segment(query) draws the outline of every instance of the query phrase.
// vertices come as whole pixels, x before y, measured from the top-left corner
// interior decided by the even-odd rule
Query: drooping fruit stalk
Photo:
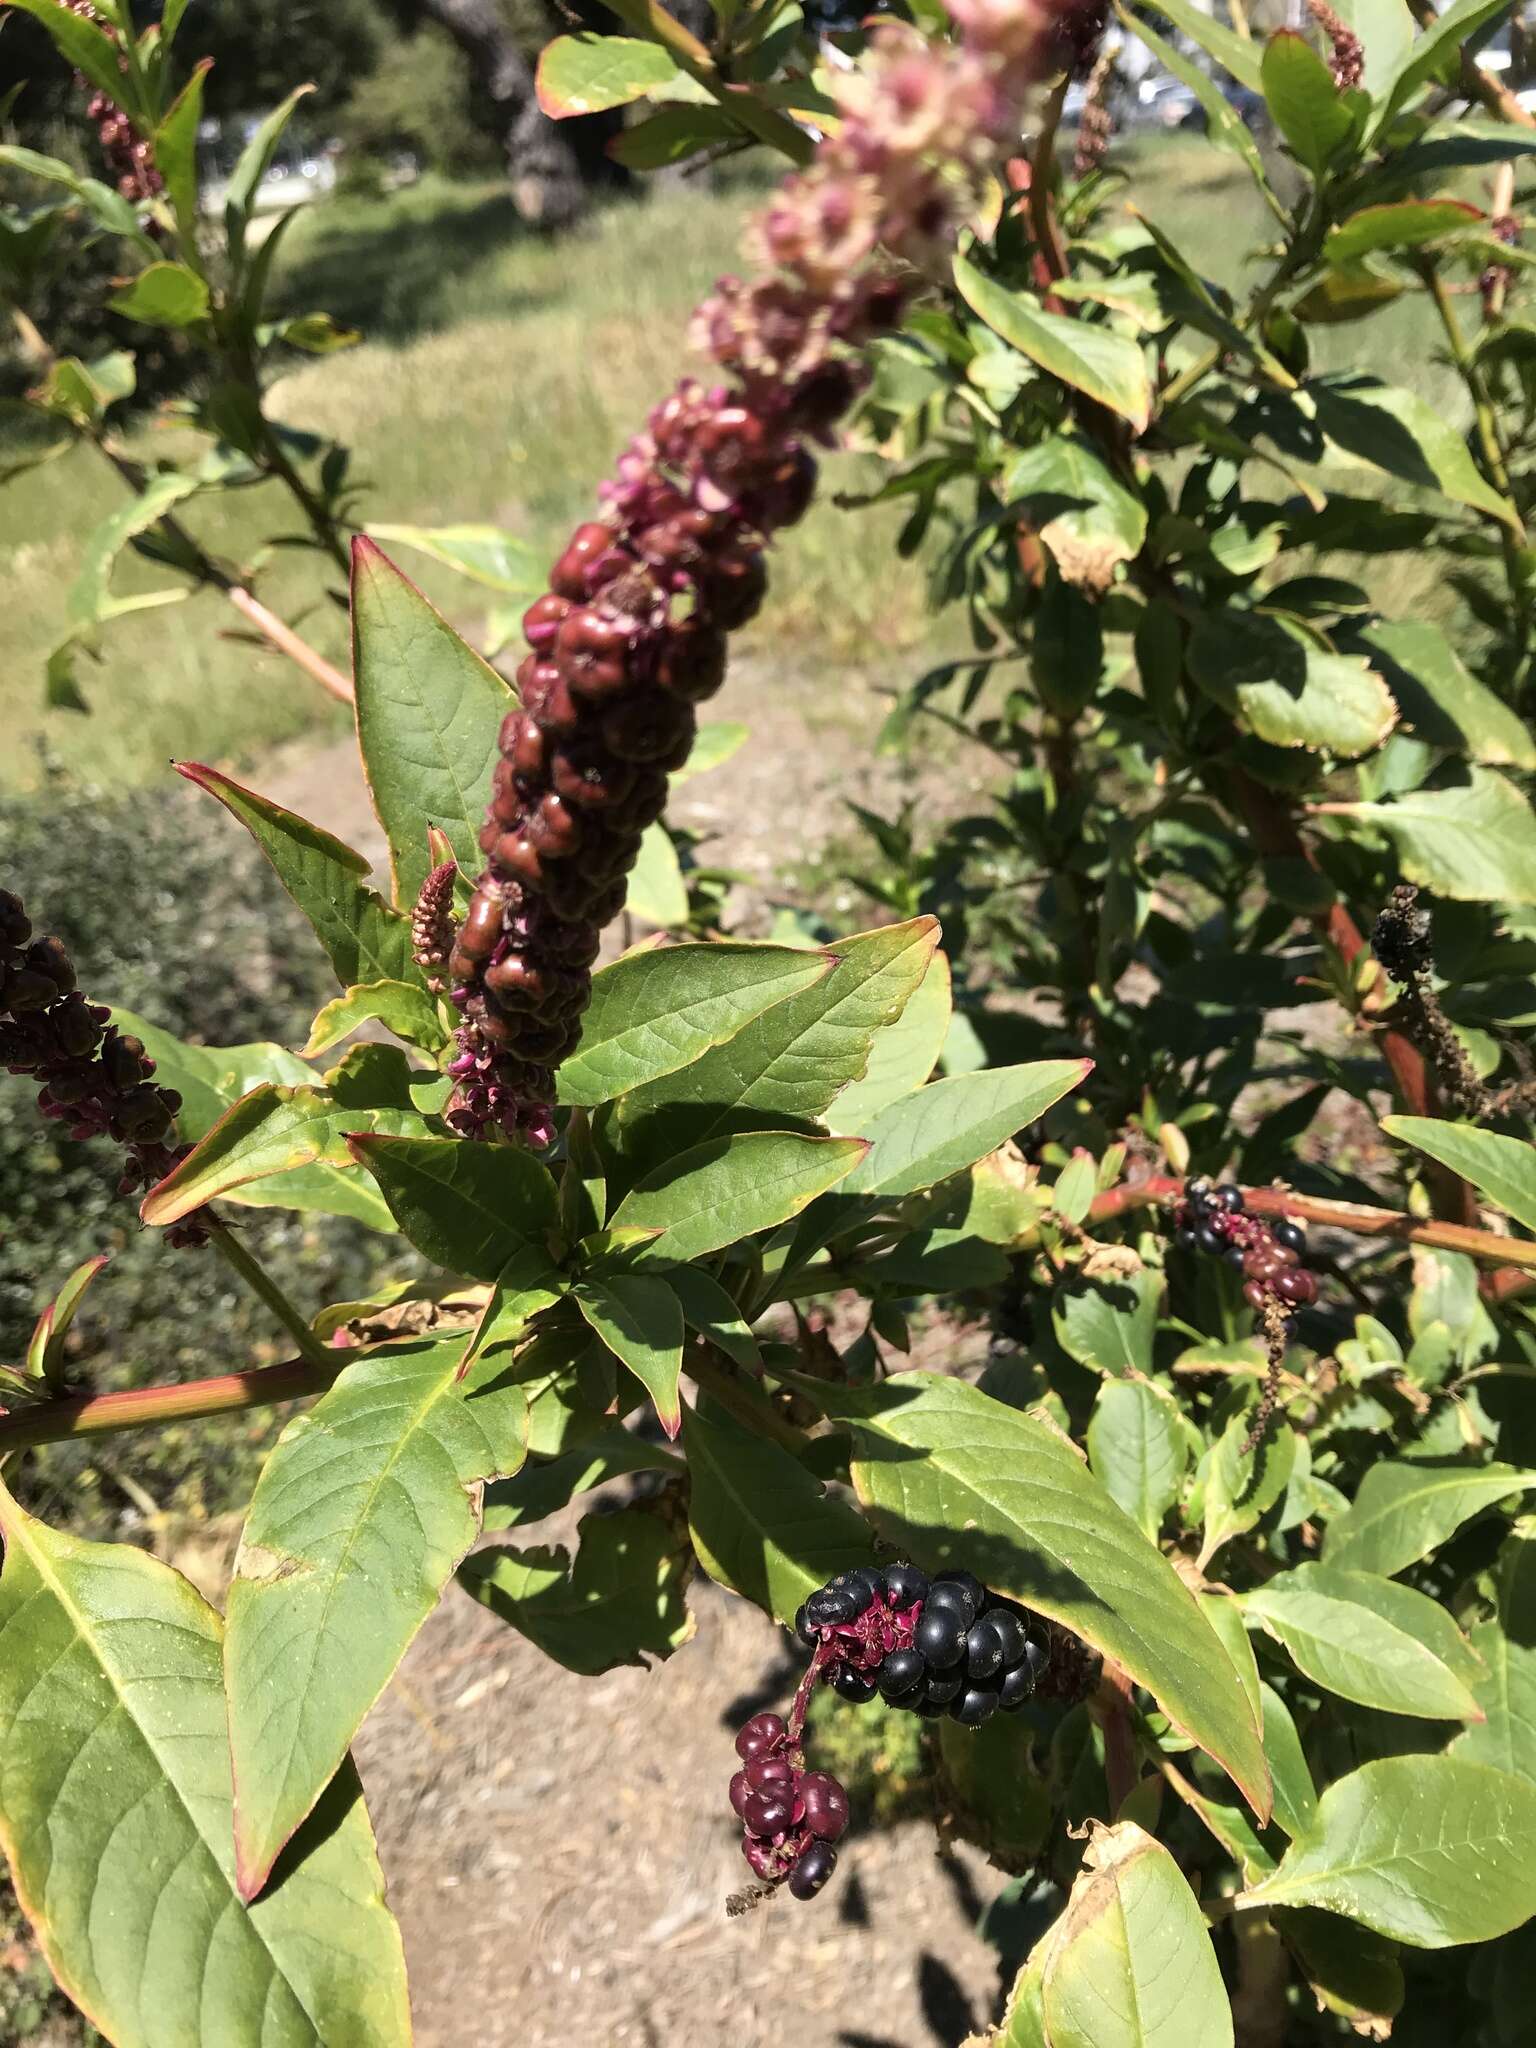
[[[602,927],[620,910],[643,832],[662,813],[669,773],[684,763],[695,735],[695,708],[723,683],[728,635],[755,615],[765,594],[767,542],[804,515],[816,486],[815,454],[862,388],[861,348],[899,322],[907,298],[947,249],[982,173],[1014,136],[1025,90],[1059,59],[1071,61],[1071,30],[1090,10],[1021,0],[949,0],[960,39],[938,44],[895,24],[876,33],[867,64],[838,81],[841,123],[806,169],[786,178],[753,227],[754,279],[724,278],[695,314],[691,335],[723,375],[715,385],[687,379],[654,410],[602,489],[603,515],[578,527],[523,623],[529,651],[518,673],[520,707],[507,715],[481,849],[488,858],[449,963],[462,1019],[448,1122],[465,1136],[504,1133],[541,1146],[553,1139],[553,1069],[577,1041]]]

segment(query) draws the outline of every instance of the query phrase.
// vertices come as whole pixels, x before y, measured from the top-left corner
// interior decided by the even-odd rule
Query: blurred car
[[[1167,129],[1204,127],[1206,118],[1204,109],[1191,87],[1164,72],[1145,77],[1137,84],[1133,118]]]

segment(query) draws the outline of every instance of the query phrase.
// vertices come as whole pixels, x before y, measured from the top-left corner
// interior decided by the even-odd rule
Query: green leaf
[[[1498,1619],[1481,1622],[1471,1630],[1471,1647],[1483,1660],[1486,1672],[1473,1685],[1474,1697],[1487,1719],[1458,1734],[1448,1753],[1464,1760],[1488,1764],[1536,1782],[1536,1534],[1529,1523],[1512,1530],[1501,1551],[1495,1576]]]
[[[1065,1908],[1037,1948],[1042,2032],[1034,2037],[1051,2048],[1233,2048],[1232,2012],[1207,1927],[1191,1887],[1169,1851],[1132,1821],[1106,1829],[1097,1826]],[[1009,2042],[1031,2040],[1010,2029]]]
[[[1379,1577],[1320,1565],[1305,1565],[1279,1576],[1244,1596],[1245,1609],[1286,1649],[1301,1672],[1331,1693],[1382,1711],[1429,1719],[1476,1719],[1478,1710],[1466,1679],[1478,1668],[1451,1616],[1427,1596]]]
[[[92,1257],[75,1268],[58,1293],[38,1317],[29,1340],[25,1357],[25,1372],[32,1378],[54,1383],[61,1381],[63,1361],[62,1351],[63,1341],[89,1285],[110,1260],[109,1253]]]
[[[707,1140],[650,1172],[624,1198],[610,1220],[613,1227],[657,1230],[658,1234],[643,1256],[686,1262],[776,1227],[799,1213],[817,1196],[845,1178],[867,1151],[862,1140],[803,1136],[795,1133],[761,1132]]]
[[[1189,672],[1207,694],[1236,713],[1249,730],[1272,745],[1320,751],[1351,759],[1374,750],[1387,736],[1396,720],[1396,706],[1384,682],[1362,658],[1328,653],[1290,620],[1268,614],[1227,609],[1198,615],[1187,651]]]
[[[1261,90],[1264,49],[1258,42],[1226,27],[1188,0],[1154,0],[1157,11],[1243,85],[1256,93]]]
[[[64,60],[115,104],[129,104],[130,111],[137,111],[132,79],[126,76],[119,58],[118,45],[94,19],[75,12],[61,0],[4,0],[5,5],[16,7],[38,20],[46,29]]]
[[[874,1114],[913,1092],[930,1079],[943,1051],[952,1016],[951,972],[946,954],[936,950],[921,981],[894,1023],[881,1026],[872,1035],[865,1075],[842,1090],[829,1109],[826,1120],[837,1134],[853,1134]]]
[[[561,1102],[594,1106],[682,1068],[714,1046],[723,1045],[767,1009],[822,982],[837,964],[834,955],[750,942],[725,942],[638,949],[595,973],[578,1047],[562,1064],[557,1078]]]
[[[1244,117],[1239,113],[1204,67],[1154,30],[1143,16],[1132,11],[1122,0],[1115,0],[1115,12],[1123,28],[1143,42],[1162,67],[1193,91],[1206,116],[1209,140],[1240,156],[1259,190],[1278,208],[1270,193],[1264,165],[1256,142]],[[1257,46],[1253,46],[1257,63]]]
[[[226,188],[224,214],[230,266],[238,279],[243,269],[246,250],[246,236],[255,199],[275,157],[282,136],[300,100],[316,88],[305,83],[296,88],[253,132],[235,165]]]
[[[1448,1121],[1414,1116],[1390,1115],[1382,1119],[1382,1128],[1388,1135],[1414,1147],[1478,1188],[1494,1205],[1528,1228],[1536,1231],[1536,1146],[1527,1141]]]
[[[1488,687],[1468,670],[1442,630],[1426,620],[1380,620],[1363,629],[1360,636],[1380,666],[1407,725],[1431,746],[1449,749],[1486,765],[1536,769],[1536,740],[1523,720]]]
[[[1254,1450],[1244,1449],[1253,1425],[1252,1415],[1246,1410],[1232,1416],[1213,1449],[1205,1482],[1205,1512],[1203,1540],[1198,1562],[1203,1572],[1217,1552],[1231,1537],[1255,1527],[1265,1513],[1278,1502],[1288,1486],[1295,1463],[1297,1442],[1295,1432],[1285,1423],[1267,1430]]]
[[[1536,818],[1521,790],[1495,771],[1474,766],[1464,782],[1441,788],[1404,791],[1390,801],[1340,804],[1329,807],[1346,831],[1357,827],[1386,836],[1394,845],[1404,878],[1456,901],[1536,903]]]
[[[1269,1817],[1270,1793],[1258,1728],[1237,1671],[1214,1630],[1172,1566],[1113,1501],[1057,1430],[952,1378],[914,1371],[867,1389],[842,1388],[797,1376],[794,1384],[828,1414],[852,1425],[854,1490],[888,1541],[932,1568],[962,1564],[992,1588],[1058,1620],[1119,1663],[1155,1696],[1169,1719],[1225,1768],[1262,1819]]]
[[[143,255],[153,261],[162,253],[157,243],[143,230],[135,207],[116,190],[96,179],[82,176],[74,165],[17,145],[0,145],[0,165],[66,188],[85,207],[95,222],[109,233],[134,244]],[[81,366],[71,357],[53,365],[50,373],[72,362],[77,371]]]
[[[1317,1796],[1308,1763],[1290,1710],[1277,1692],[1266,1683],[1260,1683],[1264,1744],[1274,1787],[1276,1823],[1294,1840],[1313,1826],[1317,1805]]]
[[[1101,325],[1044,311],[1031,295],[1007,290],[958,255],[954,258],[954,278],[961,296],[990,329],[1051,376],[1094,399],[1128,420],[1138,432],[1146,427],[1150,414],[1151,385],[1142,345]]]
[[[197,477],[168,470],[152,477],[136,497],[119,506],[92,530],[81,552],[80,565],[67,598],[67,618],[77,630],[95,625],[111,611],[110,580],[117,558],[131,541],[154,526],[169,508],[194,494],[199,487]]]
[[[358,733],[372,801],[388,842],[395,899],[413,901],[428,871],[427,827],[437,825],[467,873],[479,869],[478,835],[485,816],[501,721],[514,700],[502,678],[475,653],[369,539],[354,542],[352,608]]]
[[[749,736],[749,727],[743,721],[710,721],[698,726],[693,747],[686,762],[670,774],[669,786],[674,789],[680,784],[721,765],[736,754]]]
[[[1188,1445],[1176,1406],[1145,1380],[1109,1381],[1101,1387],[1086,1434],[1091,1467],[1110,1495],[1150,1540],[1156,1540],[1164,1515],[1177,1497],[1188,1457]]]
[[[1453,62],[1460,50],[1484,24],[1507,11],[1509,0],[1456,0],[1403,50],[1375,87],[1380,101],[1373,132],[1383,132],[1398,109],[1406,105],[1443,65]]]
[[[379,1021],[398,1037],[433,1054],[444,1049],[451,1035],[443,1023],[436,1000],[418,983],[385,980],[355,985],[323,1007],[315,1018],[303,1053],[309,1058],[325,1051],[367,1022]]]
[[[202,113],[204,84],[212,59],[202,59],[196,66],[189,80],[160,123],[154,138],[154,162],[161,175],[185,246],[194,247],[199,217],[197,145]]]
[[[689,1514],[692,1542],[706,1571],[718,1583],[754,1602],[785,1627],[792,1627],[799,1605],[840,1571],[872,1562],[873,1546],[869,1528],[855,1511],[832,1497],[796,1457],[776,1443],[746,1431],[714,1406],[689,1409],[683,1427],[690,1475]]]
[[[1404,287],[1402,280],[1362,267],[1358,269],[1326,271],[1289,309],[1300,322],[1315,324],[1340,324],[1367,317],[1402,296]]]
[[[1536,1864],[1529,1851],[1536,1825],[1536,1785],[1486,1766],[1448,1757],[1415,1755],[1373,1761],[1327,1787],[1312,1832],[1292,1845],[1274,1874],[1242,1897],[1244,1905],[1317,1905],[1414,1947],[1439,1948],[1494,1939],[1536,1913]]]
[[[1436,198],[1388,203],[1361,209],[1330,230],[1322,250],[1327,261],[1335,267],[1350,268],[1375,251],[1414,249],[1485,221],[1486,216],[1476,207],[1460,200]]]
[[[556,1189],[548,1169],[521,1147],[436,1138],[358,1136],[348,1149],[375,1179],[406,1237],[436,1266],[486,1282],[494,1282],[510,1260],[532,1243],[539,1244],[556,1223]]]
[[[1440,491],[1449,498],[1488,513],[1513,527],[1519,524],[1512,507],[1481,475],[1462,437],[1441,412],[1414,393],[1364,374],[1342,373],[1335,377],[1315,379],[1304,387],[1313,402],[1318,426],[1339,449],[1408,482]]]
[[[139,1210],[144,1222],[163,1226],[250,1183],[315,1163],[345,1168],[352,1163],[347,1141],[350,1135],[372,1131],[405,1136],[421,1129],[421,1118],[411,1111],[341,1106],[323,1088],[261,1085],[235,1103],[178,1165],[145,1196]]]
[[[1081,1280],[1059,1294],[1052,1312],[1056,1338],[1070,1358],[1089,1369],[1114,1375],[1147,1374],[1152,1370],[1154,1341],[1163,1288],[1162,1275],[1154,1269],[1142,1268],[1131,1275]]]
[[[626,129],[609,144],[607,153],[628,169],[638,171],[658,170],[684,161],[719,143],[742,140],[746,117],[740,125],[725,108],[712,104],[668,104]]]
[[[670,1076],[630,1092],[618,1100],[616,1134],[627,1155],[643,1162],[674,1157],[677,1150],[725,1131],[788,1123],[802,1127],[823,1115],[844,1086],[865,1076],[876,1031],[895,1022],[926,974],[939,937],[935,919],[921,918],[833,943],[825,949],[837,959],[832,972],[803,993],[779,1003],[729,1040]]]
[[[1276,1907],[1271,1910],[1272,1923],[1294,1955],[1321,2007],[1352,2022],[1369,2023],[1369,2036],[1382,2038],[1386,2030],[1379,2023],[1394,2019],[1404,2004],[1405,1988],[1402,1966],[1395,1949],[1354,1922],[1310,1907]]]
[[[1081,1225],[1088,1215],[1097,1187],[1097,1164],[1091,1152],[1081,1147],[1076,1151],[1062,1170],[1050,1192],[1051,1211],[1058,1217],[1071,1225]]]
[[[657,1515],[637,1507],[587,1518],[580,1524],[578,1549],[573,1565],[564,1549],[482,1548],[461,1565],[457,1579],[467,1592],[556,1661],[583,1675],[596,1675],[621,1665],[644,1665],[647,1654],[663,1660],[691,1636],[693,1625],[682,1599],[687,1570],[671,1531]]]
[[[1277,129],[1299,162],[1316,176],[1325,171],[1335,153],[1354,127],[1353,115],[1328,67],[1303,35],[1283,29],[1265,43],[1261,64],[1262,90]]]
[[[0,1578],[0,1835],[21,1901],[59,1983],[119,2048],[203,2048],[206,2043],[332,2044],[337,2048],[400,2048],[411,2039],[404,1965],[355,1771],[344,1761],[266,1898],[247,1908],[236,1891],[219,1615],[172,1569],[131,1545],[90,1543],[36,1523],[0,1488],[5,1563]]]
[[[660,44],[624,37],[583,32],[559,36],[544,47],[537,66],[537,94],[540,107],[553,120],[603,111],[628,104],[674,82],[680,75],[677,63]]]
[[[318,311],[285,319],[273,327],[259,329],[258,342],[264,347],[274,343],[281,343],[318,356],[328,355],[358,345],[363,338],[360,330],[342,325],[326,312]]]
[[[843,1194],[895,1198],[925,1189],[969,1168],[1039,1117],[1092,1070],[1091,1060],[1062,1060],[958,1074],[935,1081],[876,1112],[861,1130],[869,1148],[842,1187]]]
[[[663,1279],[630,1271],[589,1272],[575,1285],[575,1298],[585,1322],[647,1389],[667,1437],[675,1439],[682,1423],[679,1387],[685,1322],[678,1299]]]
[[[1083,438],[1057,435],[1020,452],[1003,475],[999,489],[1008,504],[1026,508],[1065,581],[1096,592],[1108,588],[1118,564],[1134,559],[1144,543],[1148,525],[1146,507]]]
[[[687,1469],[681,1457],[657,1445],[651,1444],[621,1424],[613,1423],[584,1443],[554,1459],[526,1461],[519,1474],[485,1488],[482,1528],[488,1534],[544,1519],[568,1505],[576,1494],[639,1471],[681,1476]]]
[[[1390,1460],[1370,1466],[1348,1511],[1328,1522],[1323,1561],[1330,1567],[1367,1572],[1390,1578],[1431,1553],[1474,1516],[1507,1496],[1536,1487],[1536,1475],[1502,1465],[1445,1467]]]
[[[209,292],[205,280],[182,263],[163,261],[152,264],[107,303],[112,311],[147,325],[175,329],[183,329],[208,316]]]
[[[666,1281],[678,1299],[687,1325],[740,1365],[754,1371],[761,1364],[757,1342],[727,1289],[702,1268],[689,1265],[668,1265],[665,1270]]]
[[[525,597],[531,602],[547,585],[547,564],[539,549],[502,529],[484,524],[464,524],[435,528],[390,524],[370,524],[367,530],[370,538],[416,549],[475,582],[512,597]]]
[[[236,1101],[262,1082],[301,1087],[314,1085],[314,1074],[298,1057],[271,1042],[216,1048],[186,1044],[129,1011],[113,1009],[113,1021],[119,1029],[139,1037],[156,1063],[156,1082],[179,1092],[183,1101],[176,1120],[180,1138],[193,1142],[204,1136]],[[247,1206],[273,1206],[348,1215],[379,1231],[394,1231],[393,1219],[377,1192],[351,1170],[321,1165],[309,1165],[225,1192],[223,1199]]]
[[[638,856],[627,881],[626,906],[631,914],[663,930],[686,925],[688,913],[687,891],[675,843],[661,820],[657,819],[641,835]]]
[[[357,880],[370,871],[368,861],[328,833],[202,764],[181,762],[177,771],[220,801],[250,831],[291,898],[313,927],[345,987],[374,981],[420,979],[412,954],[410,920]]]
[[[260,1893],[283,1846],[318,1800],[366,1716],[479,1531],[482,1485],[521,1466],[528,1418],[523,1390],[485,1370],[459,1385],[464,1338],[389,1347],[348,1367],[315,1406],[288,1423],[262,1472],[249,1510],[227,1602],[224,1662],[235,1790],[235,1858],[242,1897]]]

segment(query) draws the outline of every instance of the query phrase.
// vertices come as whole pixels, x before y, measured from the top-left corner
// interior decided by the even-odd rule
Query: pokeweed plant
[[[1524,2027],[1536,1893],[1530,1524],[1536,1182],[1521,1045],[1522,645],[1496,644],[1485,680],[1446,653],[1435,688],[1342,642],[1366,610],[1258,580],[1324,497],[1300,463],[1328,437],[1398,461],[1405,436],[1463,513],[1341,501],[1351,542],[1384,531],[1518,580],[1517,499],[1415,405],[1306,368],[1303,299],[1339,269],[1386,285],[1470,253],[1443,209],[1399,265],[1390,236],[1326,271],[1330,234],[1446,161],[1517,161],[1526,137],[1476,122],[1443,132],[1418,103],[1482,9],[1374,59],[1339,36],[1335,71],[1299,36],[1257,47],[1202,26],[1229,61],[1305,80],[1281,128],[1318,161],[1299,199],[1272,198],[1286,276],[1256,313],[1227,303],[1149,229],[1096,223],[1051,168],[1065,72],[1095,64],[1096,21],[977,0],[854,40],[833,68],[750,9],[724,14],[717,55],[648,0],[627,51],[566,38],[573,98],[658,91],[671,152],[790,135],[798,166],[757,221],[754,276],[723,281],[694,324],[721,381],[687,381],[658,406],[528,612],[516,695],[369,543],[354,550],[358,738],[391,864],[387,896],[343,843],[208,767],[183,765],[254,837],[318,935],[342,984],[301,1050],[192,1047],[83,997],[66,954],[4,898],[0,1049],[49,1114],[124,1145],[146,1223],[231,1260],[292,1337],[284,1365],[97,1398],[70,1390],[61,1340],[93,1273],[69,1278],[6,1380],[0,1431],[0,1829],[21,1899],[63,1984],[115,2042],[407,2040],[405,1981],[349,1744],[450,1578],[557,1660],[586,1673],[680,1649],[696,1566],[794,1631],[807,1656],[795,1699],[746,1723],[722,1799],[754,1882],[731,1903],[816,1896],[834,1874],[848,1801],[807,1737],[815,1689],[920,1714],[945,1814],[1023,1880],[1034,1942],[999,2037],[1017,2048],[1151,2048],[1366,2034],[1503,2043]],[[816,454],[856,402],[878,420],[908,369],[925,395],[885,432],[918,458],[894,479],[932,524],[965,491],[967,528],[942,568],[987,637],[976,664],[1027,666],[989,737],[1010,760],[1006,838],[1056,849],[1039,900],[1046,971],[1014,976],[1059,1004],[1011,1023],[1035,1059],[961,1069],[949,962],[928,911],[816,947],[723,939],[598,952],[739,626],[764,597],[767,542],[810,498]],[[15,1458],[30,1445],[305,1396],[257,1484],[223,1617],[153,1558],[48,1529],[17,1498]],[[439,1270],[437,1282],[309,1312],[277,1291],[239,1238],[239,1205],[334,1206],[341,1188]],[[957,1293],[991,1303],[1002,1338],[983,1375],[897,1369],[914,1303]],[[1296,1146],[1336,1088],[1368,1106],[1389,1073],[1401,1099],[1357,1176],[1308,1166]],[[1300,973],[1343,1000],[1356,1041],[1288,1037],[1243,990],[1294,990]],[[574,1554],[497,1541],[606,1481],[641,1471],[636,1500],[582,1522]],[[1127,828],[1148,901],[1108,881],[1112,822]],[[1245,495],[1254,443],[1294,489],[1257,510]],[[1255,1123],[1237,1093],[1258,1073],[1282,1099]],[[1032,154],[1013,156],[1029,95],[1045,103]],[[1045,448],[1049,486],[1000,481]],[[1475,908],[1432,918],[1412,883]],[[1118,993],[1133,952],[1156,999]],[[815,152],[784,108],[826,124]]]
[[[86,537],[62,635],[46,666],[47,702],[82,712],[81,655],[97,655],[102,628],[115,618],[215,591],[242,616],[242,629],[293,661],[334,697],[351,702],[349,679],[256,595],[256,584],[276,549],[309,551],[344,581],[363,488],[352,476],[350,450],[273,417],[266,379],[291,352],[327,356],[362,339],[324,311],[273,314],[273,280],[287,231],[302,205],[262,228],[263,188],[290,122],[310,88],[301,86],[254,128],[226,183],[213,190],[200,146],[208,58],[184,72],[176,61],[186,5],[159,5],[142,28],[127,0],[2,0],[38,19],[76,75],[86,157],[99,155],[106,179],[30,148],[0,144],[0,166],[49,195],[42,203],[0,205],[0,289],[37,382],[23,404],[44,432],[5,472],[11,481],[84,441],[112,467],[130,495]],[[116,347],[89,360],[56,351],[30,311],[41,285],[95,240],[109,245],[118,274],[102,309],[145,331],[156,347],[170,339],[187,354],[189,394],[164,408],[191,445],[174,459],[141,460],[118,424],[138,385],[135,350]],[[492,593],[488,638],[498,644],[536,586],[537,560],[529,545],[491,525],[380,526],[380,534],[425,553]],[[196,538],[181,515],[196,501],[266,483],[282,488],[299,527],[271,535],[249,561],[231,562]],[[175,580],[150,592],[114,593],[113,573],[125,549],[172,573]]]

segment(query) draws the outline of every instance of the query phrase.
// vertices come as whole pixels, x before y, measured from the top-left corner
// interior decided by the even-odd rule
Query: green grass
[[[693,363],[682,341],[686,313],[717,273],[733,266],[750,189],[687,189],[608,206],[582,233],[547,242],[521,228],[502,186],[432,181],[382,200],[333,199],[294,223],[280,274],[282,302],[295,312],[323,307],[365,331],[360,348],[288,367],[271,394],[276,416],[351,445],[367,518],[383,523],[496,522],[548,549],[592,505],[595,486],[656,397]],[[117,623],[103,632],[101,665],[82,665],[93,718],[43,711],[41,667],[59,632],[84,533],[121,500],[121,486],[91,450],[78,449],[0,492],[0,563],[8,598],[0,624],[0,789],[35,786],[46,756],[103,785],[137,786],[161,777],[171,756],[207,757],[237,767],[281,739],[345,732],[347,716],[277,656],[230,636],[241,622],[214,594]],[[854,672],[889,685],[907,681],[959,628],[923,619],[923,580],[890,546],[901,512],[840,513],[827,490],[808,520],[784,540],[771,602],[747,640],[819,687]],[[1121,155],[1133,178],[1124,196],[1184,241],[1206,273],[1231,288],[1272,235],[1268,217],[1222,153],[1194,138],[1140,140]],[[1312,331],[1319,365],[1346,365],[1358,356],[1460,415],[1423,306],[1416,301],[1359,327]],[[260,593],[334,660],[346,662],[345,616],[317,556],[279,549],[262,569]],[[284,494],[265,486],[193,504],[186,521],[221,555],[247,561],[270,535],[293,530]],[[476,633],[485,615],[483,593],[417,556],[401,561],[464,630]],[[1400,611],[1434,597],[1427,569],[1413,559],[1367,569],[1383,602]],[[148,590],[168,579],[131,557],[118,569],[119,590]],[[176,449],[179,435],[150,420],[133,437],[143,456]],[[832,488],[852,481],[847,457],[828,463]],[[1351,471],[1352,488],[1381,488],[1379,472]]]
[[[370,336],[347,354],[296,364],[273,387],[271,411],[286,422],[347,442],[367,491],[364,516],[380,523],[494,522],[548,549],[593,505],[595,487],[653,402],[689,367],[683,331],[687,313],[718,273],[733,266],[748,194],[691,191],[608,207],[584,232],[550,243],[522,231],[501,188],[430,183],[382,201],[334,200],[294,224],[281,283],[283,302],[300,311],[324,306]],[[278,657],[227,640],[238,620],[213,594],[114,624],[102,636],[103,665],[82,664],[93,718],[43,711],[41,666],[58,633],[83,534],[121,500],[121,487],[93,451],[79,448],[0,493],[0,565],[10,597],[0,624],[0,727],[14,742],[0,753],[0,786],[29,787],[40,778],[40,746],[100,783],[139,785],[160,775],[172,755],[238,762],[301,732],[342,733],[346,716]],[[888,545],[897,520],[837,512],[830,495],[785,542],[774,601],[747,644],[789,639],[828,657],[885,666],[924,635],[919,588]],[[346,662],[345,621],[317,557],[284,551],[264,570],[259,592],[334,660]],[[293,530],[283,493],[265,486],[193,504],[185,520],[218,553],[245,560],[269,533]],[[483,592],[416,555],[400,560],[465,631],[477,632],[485,612]],[[167,580],[133,558],[120,566],[116,588],[146,591]],[[152,422],[135,435],[135,452],[147,455],[176,446],[177,435]]]

